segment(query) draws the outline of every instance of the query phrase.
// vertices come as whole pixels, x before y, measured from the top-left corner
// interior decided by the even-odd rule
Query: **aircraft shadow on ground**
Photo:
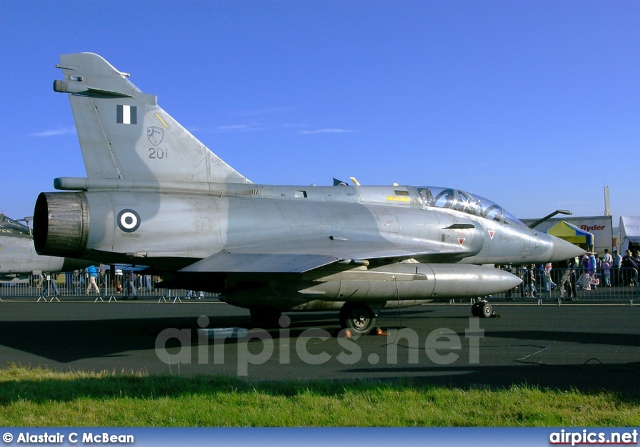
[[[62,363],[67,363],[86,358],[116,356],[123,352],[154,349],[156,337],[166,328],[185,329],[197,329],[197,319],[193,317],[166,318],[116,319],[85,321],[35,321],[1,322],[0,327],[0,344]],[[226,317],[209,317],[209,326],[227,327],[232,326],[246,326],[251,321],[245,316]]]
[[[624,391],[639,393],[640,387],[637,377],[640,370],[640,363],[631,357],[628,362],[600,363],[596,358],[581,364],[546,364],[514,360],[513,365],[462,365],[439,366],[402,364],[391,367],[383,365],[365,365],[338,369],[341,376],[361,380],[371,377],[383,381],[397,381],[407,377],[422,384],[461,387],[504,387],[527,385],[564,389]],[[0,344],[27,353],[64,364],[86,359],[127,357],[130,352],[154,350],[158,334],[167,328],[190,329],[193,341],[197,340],[197,319],[192,316],[178,317],[68,321],[7,321],[0,323]],[[640,347],[640,334],[557,331],[495,330],[486,329],[485,338],[511,340],[511,346],[518,346],[519,340],[529,346],[532,341],[566,343],[596,346]],[[311,317],[294,315],[286,333],[280,327],[267,330],[275,340],[285,334],[293,339],[300,336],[319,337],[328,333],[335,337],[339,331],[335,313],[320,313]],[[207,327],[237,327],[252,328],[250,316],[228,316],[210,316]],[[370,336],[355,342],[366,348],[386,343],[384,338]],[[179,346],[178,340],[167,342],[166,348]],[[236,339],[226,343],[237,343]],[[205,370],[194,370],[195,374]],[[294,367],[286,365],[281,368]]]
[[[0,344],[9,347],[63,363],[89,358],[116,356],[121,352],[154,349],[157,335],[167,328],[192,329],[192,339],[197,341],[197,319],[193,317],[171,317],[165,318],[117,319],[85,321],[35,321],[3,322],[0,326]],[[564,331],[504,331],[486,330],[485,337],[507,339],[562,342],[589,345],[640,346],[640,334],[578,332]],[[293,319],[287,329],[286,336],[297,337],[304,333],[309,336],[325,335],[325,331],[335,337],[340,332],[335,314],[321,314],[311,319]],[[207,327],[232,327],[253,328],[250,318],[246,316],[214,316],[209,318]],[[265,328],[273,338],[277,338],[284,332],[282,327]],[[166,347],[173,347],[170,339]],[[385,329],[399,327],[386,325]]]

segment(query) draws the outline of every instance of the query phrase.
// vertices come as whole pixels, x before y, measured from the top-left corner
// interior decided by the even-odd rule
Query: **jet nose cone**
[[[556,237],[552,237],[553,248],[552,249],[552,257],[551,262],[555,262],[569,259],[581,256],[587,252],[579,247],[573,244],[561,239]]]

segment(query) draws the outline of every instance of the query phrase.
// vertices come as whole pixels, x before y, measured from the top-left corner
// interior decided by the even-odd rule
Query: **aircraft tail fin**
[[[54,90],[69,95],[88,178],[105,178],[139,180],[248,183],[252,183],[217,156],[162,109],[157,104],[157,96],[144,93],[127,79],[129,75],[117,70],[101,56],[91,53],[74,53],[60,56],[61,64],[57,66],[63,70],[64,81],[54,81]]]

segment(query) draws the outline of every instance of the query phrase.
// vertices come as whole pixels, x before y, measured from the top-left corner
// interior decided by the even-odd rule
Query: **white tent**
[[[631,246],[634,247],[640,247],[640,216],[621,216],[619,230],[620,236],[621,255]]]

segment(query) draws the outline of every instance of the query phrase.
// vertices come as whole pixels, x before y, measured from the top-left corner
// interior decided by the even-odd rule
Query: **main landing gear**
[[[340,311],[340,324],[343,329],[347,329],[358,334],[365,335],[371,332],[374,327],[376,320],[376,315],[367,304],[363,303],[348,302],[343,305]]]
[[[374,328],[377,315],[367,303],[347,302],[341,308],[339,317],[341,328],[349,330],[352,333],[363,335],[369,334]],[[278,327],[281,314],[280,310],[264,306],[252,306],[250,309],[251,318],[255,327],[269,328]]]
[[[489,318],[494,316],[494,312],[493,308],[490,303],[483,299],[479,299],[472,305],[471,312],[473,316],[481,317],[485,318]]]

